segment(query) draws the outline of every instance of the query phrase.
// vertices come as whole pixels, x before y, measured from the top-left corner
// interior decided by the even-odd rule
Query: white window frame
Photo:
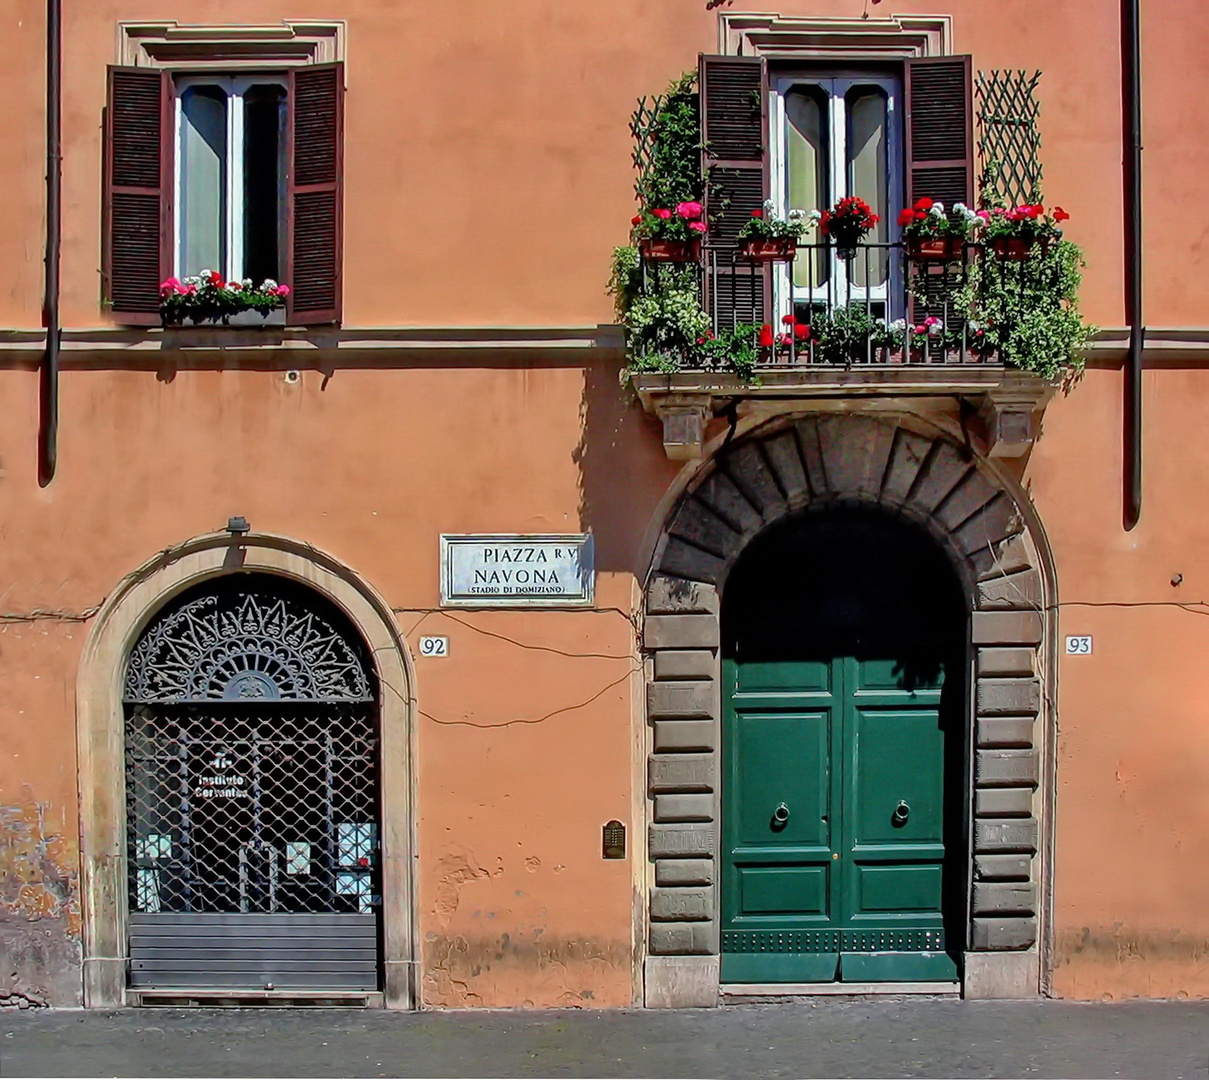
[[[227,280],[239,281],[244,279],[244,192],[243,173],[244,95],[252,86],[277,85],[287,91],[286,108],[290,108],[287,79],[278,74],[261,74],[251,75],[177,75],[174,80],[174,104],[173,275],[182,277],[182,191],[183,91],[194,86],[218,87],[227,95],[227,150],[225,166],[227,201],[224,237],[224,258]]]
[[[847,195],[848,175],[846,96],[853,87],[875,87],[885,92],[887,104],[888,236],[890,243],[898,240],[897,211],[905,197],[902,78],[884,72],[868,73],[848,69],[828,73],[779,75],[773,78],[770,97],[770,146],[771,194],[776,214],[783,219],[791,208],[788,204],[788,125],[785,97],[798,86],[821,88],[828,100],[829,190],[823,197],[826,207]],[[793,303],[825,302],[832,306],[865,301],[884,304],[888,321],[903,315],[894,307],[901,291],[901,261],[892,250],[886,283],[866,289],[848,280],[849,263],[832,256],[827,280],[811,289],[793,285],[792,263],[773,264],[773,301],[776,320],[791,312]],[[805,242],[819,242],[818,229],[807,232]]]

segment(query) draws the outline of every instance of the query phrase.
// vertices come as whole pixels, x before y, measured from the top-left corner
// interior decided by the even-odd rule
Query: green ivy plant
[[[652,138],[649,161],[643,170],[636,185],[636,194],[644,207],[673,207],[685,201],[701,201],[703,190],[700,162],[701,130],[696,72],[686,72],[673,82],[659,100],[649,132]]]
[[[1085,263],[1081,249],[1071,241],[1064,240],[1035,248],[1030,259],[1018,261],[1000,259],[988,254],[973,263],[965,286],[954,296],[955,308],[969,312],[969,324],[974,327],[982,350],[997,352],[1002,361],[1051,380],[1067,375],[1078,375],[1084,364],[1081,352],[1097,329],[1083,321],[1077,301]]]

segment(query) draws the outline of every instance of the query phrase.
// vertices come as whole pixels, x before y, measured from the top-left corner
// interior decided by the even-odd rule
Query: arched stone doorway
[[[350,569],[312,546],[269,534],[204,535],[161,553],[122,581],[103,605],[86,643],[76,690],[80,781],[85,1004],[110,1008],[141,999],[142,990],[131,989],[131,933],[137,915],[157,915],[176,902],[180,875],[155,874],[157,861],[179,842],[168,830],[152,830],[147,816],[128,831],[128,803],[139,804],[140,791],[127,787],[128,757],[147,749],[128,744],[128,735],[163,737],[165,722],[156,713],[247,708],[252,693],[263,711],[293,704],[301,710],[356,713],[327,726],[350,746],[372,735],[377,744],[346,755],[377,771],[377,786],[357,784],[343,835],[337,835],[336,821],[310,821],[315,808],[276,802],[296,831],[319,828],[323,838],[281,837],[272,854],[254,836],[240,839],[228,853],[233,875],[213,874],[210,886],[231,893],[240,908],[242,849],[244,910],[226,914],[269,918],[288,906],[308,906],[297,897],[286,902],[287,861],[300,872],[309,842],[312,872],[327,858],[326,870],[313,876],[319,895],[330,885],[335,902],[353,910],[382,897],[369,959],[379,991],[344,990],[400,1009],[414,1006],[412,707],[410,663],[388,605]],[[286,752],[283,727],[260,718],[262,740],[245,717],[242,746],[227,754],[222,767],[189,775],[189,791],[246,787],[247,775],[232,765],[258,741],[263,757]],[[204,624],[221,609],[242,645],[194,648],[211,634]],[[370,854],[365,854],[364,815],[377,795]],[[286,997],[304,992],[275,985],[259,993]],[[258,595],[270,599],[253,612],[244,600]],[[290,651],[301,643],[310,659],[300,664]],[[276,912],[273,908],[271,861],[276,863]],[[206,783],[232,775],[246,784]],[[162,634],[174,618],[186,625]],[[176,733],[197,734],[178,721]],[[316,985],[321,996],[340,988]]]
[[[243,573],[209,580],[178,596],[147,625],[130,655],[124,682],[129,989],[143,996],[241,995],[263,991],[329,993],[381,991],[381,907],[377,684],[364,643],[346,618],[317,592],[274,575]]]
[[[699,1005],[716,1003],[723,982],[721,954],[737,942],[724,940],[719,874],[726,781],[722,769],[723,660],[720,604],[746,546],[768,527],[802,512],[865,506],[902,520],[946,554],[961,588],[968,618],[961,724],[962,761],[948,767],[960,771],[959,850],[963,848],[961,924],[948,928],[946,947],[960,954],[964,992],[969,996],[1032,996],[1040,991],[1047,874],[1049,715],[1043,707],[1042,682],[1048,677],[1046,612],[1053,585],[1043,538],[1027,504],[1003,477],[952,439],[914,420],[827,414],[791,421],[782,418],[724,447],[696,473],[676,504],[657,545],[647,586],[644,643],[650,657],[647,693],[650,881],[645,989],[647,1005]]]

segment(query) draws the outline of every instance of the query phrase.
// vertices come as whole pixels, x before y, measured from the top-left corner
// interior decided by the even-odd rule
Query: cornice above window
[[[953,54],[952,17],[947,15],[894,16],[881,19],[806,17],[784,17],[773,14],[722,13],[719,17],[719,52],[726,55],[762,56],[770,59],[853,60],[896,60]]]
[[[124,21],[117,24],[117,63],[122,66],[170,68],[187,67],[194,70],[217,68],[227,71],[253,66],[259,70],[345,61],[347,27],[343,20],[286,20],[276,25],[182,25],[170,20],[159,21]]]

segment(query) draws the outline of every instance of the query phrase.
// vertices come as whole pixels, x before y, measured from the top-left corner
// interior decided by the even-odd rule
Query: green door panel
[[[722,979],[729,982],[944,981],[956,978],[957,964],[945,950],[945,738],[941,708],[944,674],[941,664],[840,656],[824,660],[742,662],[724,659],[722,927]],[[776,819],[782,804],[788,817]]]

